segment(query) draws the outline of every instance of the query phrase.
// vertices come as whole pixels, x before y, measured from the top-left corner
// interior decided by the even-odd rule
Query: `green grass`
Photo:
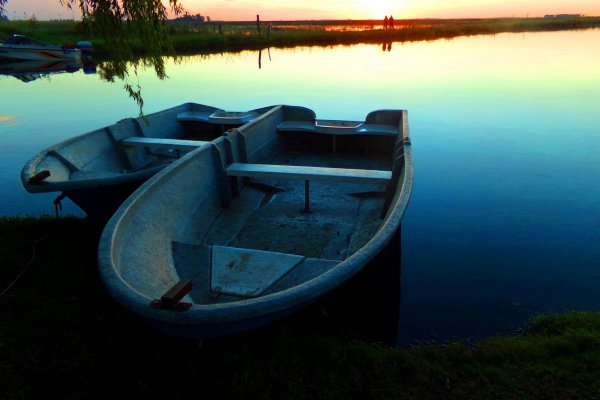
[[[295,317],[256,331],[228,338],[206,340],[200,349],[195,341],[172,338],[156,332],[111,299],[101,283],[96,263],[97,244],[102,226],[77,219],[25,218],[1,218],[0,223],[0,292],[29,265],[12,289],[0,297],[0,383],[2,399],[34,399],[61,398],[104,399],[108,398],[303,399],[591,399],[600,397],[600,313],[577,312],[539,317],[514,336],[486,340],[473,344],[460,343],[420,346],[407,349],[393,349],[340,336],[327,327],[326,317],[312,318]]]
[[[454,20],[440,19],[396,20],[396,30],[381,30],[381,21],[300,21],[263,22],[260,36],[254,22],[217,22],[190,24],[169,23],[168,31],[176,52],[181,54],[192,53],[206,53],[275,47],[347,45],[362,43],[382,43],[396,41],[409,41],[432,40],[468,35],[495,34],[505,32],[524,32],[600,28],[600,17],[583,17],[564,19],[522,18],[472,19],[458,19]],[[85,32],[81,23],[70,22],[11,21],[0,23],[0,40],[14,33],[26,34],[48,42],[65,44],[74,43],[79,40],[91,40],[98,55],[104,56],[108,53],[103,40]],[[140,45],[136,51],[143,56],[143,49]],[[330,30],[335,26],[337,30]]]
[[[80,40],[84,40],[91,36],[85,33],[81,24],[70,21],[51,22],[39,21],[32,22],[28,21],[9,21],[7,22],[0,22],[0,40],[4,40],[14,34],[22,34],[30,36],[38,40],[58,44],[73,44]]]

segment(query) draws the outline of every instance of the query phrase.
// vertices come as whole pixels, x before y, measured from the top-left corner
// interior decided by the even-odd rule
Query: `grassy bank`
[[[169,23],[170,37],[178,54],[206,53],[275,47],[348,45],[362,43],[376,43],[430,40],[468,35],[493,34],[505,32],[526,32],[596,28],[600,27],[600,17],[580,17],[563,19],[543,18],[455,19],[450,20],[442,19],[397,20],[395,30],[381,30],[382,21],[369,20],[365,21],[310,21],[306,22],[290,21],[262,22],[260,35],[255,23],[247,22]],[[73,43],[79,40],[92,40],[97,53],[101,56],[108,53],[102,40],[86,33],[81,23],[67,22],[11,21],[0,23],[0,40],[13,33],[31,35],[45,41],[56,43]],[[141,46],[137,51],[143,53]]]
[[[391,349],[341,336],[328,326],[327,317],[295,317],[254,332],[229,338],[207,340],[200,349],[196,342],[166,337],[154,331],[113,301],[105,291],[99,279],[96,263],[96,249],[101,226],[75,219],[4,219],[0,220],[0,292],[22,272],[21,278],[0,298],[0,385],[3,399],[94,398],[178,398],[229,399],[233,398],[406,399],[418,398],[465,399],[529,399],[533,398],[584,399],[600,397],[600,313],[575,313],[537,318],[515,336],[491,339],[472,345],[419,346],[408,349]]]

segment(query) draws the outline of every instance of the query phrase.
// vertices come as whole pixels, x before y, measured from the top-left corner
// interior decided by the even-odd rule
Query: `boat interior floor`
[[[321,182],[310,182],[310,213],[304,212],[305,186],[303,180],[269,179],[253,180],[266,185],[265,187],[245,186],[238,200],[242,203],[254,203],[253,207],[246,204],[225,209],[203,241],[207,244],[217,244],[300,255],[310,258],[337,260],[342,260],[364,245],[381,223],[380,214],[384,198],[382,194],[385,187],[381,185],[369,185],[349,183]],[[272,164],[342,168],[385,169],[383,163],[375,158],[363,157],[357,161],[356,156],[339,156],[285,152],[271,162]],[[282,189],[276,192],[269,190],[269,187]]]
[[[173,243],[173,262],[180,276],[202,283],[194,288],[191,294],[196,302],[206,303],[234,301],[234,297],[222,294],[216,295],[214,288],[209,287],[210,283],[209,270],[189,267],[204,262],[211,264],[211,247],[222,246],[296,255],[306,257],[299,268],[295,268],[267,288],[262,294],[269,294],[296,285],[321,274],[345,259],[366,244],[382,223],[381,212],[384,201],[385,185],[324,182],[310,182],[310,213],[304,213],[305,187],[303,180],[269,179],[253,180],[260,185],[246,185],[232,202],[229,208],[225,208],[206,233],[189,242],[196,244]],[[271,164],[363,169],[388,169],[387,163],[382,158],[365,156],[283,152]]]

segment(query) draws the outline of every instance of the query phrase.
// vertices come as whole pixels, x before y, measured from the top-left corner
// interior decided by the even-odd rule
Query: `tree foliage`
[[[162,56],[173,52],[171,44],[167,36],[166,25],[169,9],[176,15],[184,11],[178,0],[160,0],[57,0],[62,5],[70,9],[77,8],[81,10],[84,27],[91,33],[104,39],[108,49],[110,61],[102,63],[99,67],[101,75],[112,82],[116,77],[124,81],[125,89],[134,100],[139,104],[141,113],[143,102],[140,85],[131,85],[129,77],[132,72],[135,76],[140,66],[152,66],[159,78],[164,79],[166,75]],[[9,0],[0,0],[0,15],[4,15]]]
[[[158,77],[163,80],[166,76],[162,55],[172,53],[172,48],[166,33],[166,25],[168,9],[161,0],[60,0],[61,4],[65,5],[70,8],[77,7],[81,10],[85,27],[105,40],[110,53],[110,61],[101,64],[99,70],[102,76],[112,82],[116,77],[124,81],[124,88],[128,93],[138,104],[142,115],[143,100],[140,86],[131,84],[129,78],[130,71],[136,76],[139,66],[149,66],[153,67]],[[175,14],[179,14],[182,10],[178,0],[168,0],[168,6]],[[143,57],[138,56],[143,53]]]

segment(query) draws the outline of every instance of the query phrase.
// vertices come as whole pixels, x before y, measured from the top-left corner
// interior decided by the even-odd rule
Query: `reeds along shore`
[[[513,336],[488,339],[477,343],[422,344],[406,349],[391,348],[357,339],[332,326],[331,317],[314,306],[305,317],[295,317],[247,334],[205,341],[200,349],[197,341],[177,339],[160,334],[110,298],[101,283],[96,262],[98,240],[103,226],[79,219],[29,218],[6,218],[0,218],[0,369],[3,399],[83,398],[87,399],[138,398],[268,399],[273,398],[307,399],[594,399],[600,394],[600,312],[579,312],[539,317]]]
[[[207,53],[225,51],[236,51],[269,47],[322,46],[367,43],[383,43],[387,42],[431,40],[469,35],[494,34],[505,32],[529,32],[596,28],[600,27],[600,17],[575,17],[571,18],[507,18],[485,19],[429,19],[395,20],[395,29],[383,29],[383,20],[271,21],[257,23],[253,22],[169,22],[167,28],[175,53]],[[54,43],[70,43],[80,40],[92,40],[97,54],[107,55],[103,40],[86,31],[85,27],[79,22],[69,21],[50,22],[38,21],[9,21],[0,23],[0,40],[14,33],[30,35],[42,40]],[[143,56],[143,47],[138,45],[137,52]]]

